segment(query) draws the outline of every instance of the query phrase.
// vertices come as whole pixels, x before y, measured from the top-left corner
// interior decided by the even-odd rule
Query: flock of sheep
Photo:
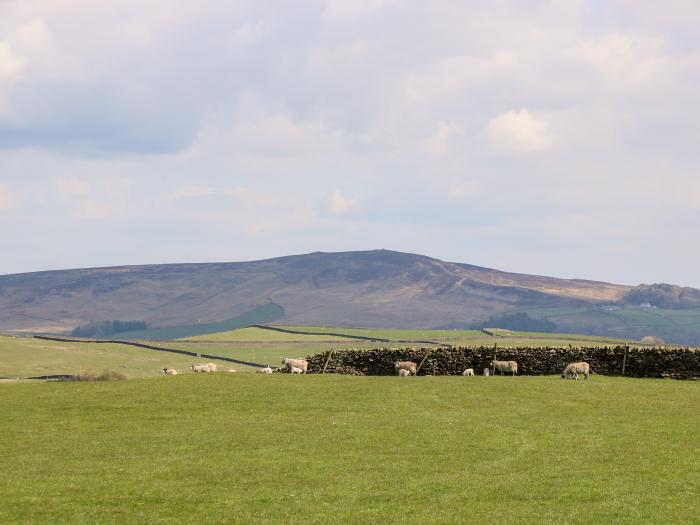
[[[588,379],[590,372],[590,365],[586,362],[578,362],[567,365],[560,377],[566,379],[572,379],[579,380],[579,374],[584,375],[585,379]],[[505,373],[510,373],[514,376],[518,371],[518,363],[515,361],[506,361],[492,360],[490,364],[495,373],[497,370],[502,375]],[[417,366],[415,362],[409,361],[396,361],[395,368],[399,376],[404,376],[417,375]],[[466,368],[461,375],[465,376],[475,376],[475,372],[473,368]],[[490,376],[490,368],[486,368],[482,371],[484,376]]]
[[[579,380],[579,374],[583,374],[585,379],[588,379],[590,372],[590,365],[586,362],[576,362],[568,365],[561,374],[561,378]],[[308,367],[308,362],[303,359],[297,359],[285,358],[281,361],[283,366],[290,374],[306,374]],[[518,363],[515,361],[505,361],[493,360],[490,364],[494,372],[498,371],[502,375],[505,373],[510,373],[514,376],[518,371]],[[409,361],[398,361],[394,363],[398,376],[407,377],[413,375],[417,375],[418,370],[418,366],[415,362]],[[207,363],[205,364],[194,364],[190,367],[194,373],[212,373],[217,371],[217,365],[213,363]],[[273,373],[273,369],[268,365],[267,367],[258,369],[256,373],[264,373],[269,374]],[[165,375],[177,375],[177,370],[167,367],[162,370]],[[475,376],[474,368],[466,368],[462,374],[464,376]],[[484,376],[490,376],[490,368],[486,368],[482,371]]]

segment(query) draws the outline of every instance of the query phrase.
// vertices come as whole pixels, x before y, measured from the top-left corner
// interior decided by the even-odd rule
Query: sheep
[[[230,368],[232,369],[228,369],[228,372],[232,373],[236,373],[237,371],[238,370],[234,369]]]
[[[267,367],[258,369],[256,372],[257,373],[270,374],[274,373],[273,372],[272,368],[268,365]]]
[[[472,368],[468,368],[464,370],[462,374],[464,376],[474,376],[474,369]]]
[[[308,366],[308,362],[303,359],[299,359],[283,358],[282,363],[287,369],[289,372],[294,367],[301,369],[304,374],[307,372]]]
[[[164,369],[163,367],[163,371],[165,375],[177,375],[177,370],[172,368],[165,367]]]
[[[404,369],[399,369],[398,371],[398,375],[402,377],[406,377],[410,376],[410,372],[408,370]]]
[[[291,374],[303,374],[304,372],[301,368],[295,367],[291,367],[291,371],[290,369]]]
[[[518,369],[518,365],[516,361],[504,361],[492,360],[491,365],[494,369],[494,375],[496,370],[498,370],[502,376],[504,372],[511,372],[513,376],[517,373]]]
[[[485,377],[489,377],[490,375],[490,369],[488,368],[484,368],[483,373],[483,374]]]
[[[563,378],[569,378],[578,380],[578,375],[581,374],[585,375],[584,379],[587,380],[589,376],[590,372],[590,365],[586,362],[577,362],[568,364],[560,376]]]
[[[409,361],[396,361],[395,364],[395,369],[398,371],[403,369],[408,371],[412,375],[417,375],[417,367],[416,363]]]
[[[208,366],[210,372],[216,372],[217,370],[217,365],[213,363],[207,363],[206,366]]]
[[[216,370],[216,366],[215,364],[212,370],[211,364],[194,364],[190,366],[194,373],[210,373],[215,371]]]

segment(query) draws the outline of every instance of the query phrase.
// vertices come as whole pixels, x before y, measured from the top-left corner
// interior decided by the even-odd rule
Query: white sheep
[[[568,364],[562,373],[561,378],[569,378],[573,379],[578,380],[578,375],[581,374],[585,375],[584,379],[587,380],[589,376],[590,372],[590,365],[586,362],[577,362]]]
[[[483,373],[483,374],[485,377],[489,377],[490,375],[490,369],[488,368],[484,368]]]
[[[212,372],[212,373],[217,371],[217,365],[213,363],[208,363],[205,365],[209,367],[209,371]]]
[[[271,374],[273,373],[273,369],[268,365],[267,367],[258,369],[255,373]]]
[[[398,371],[398,375],[402,377],[406,377],[410,376],[410,374],[409,370],[403,369],[399,369]]]
[[[517,373],[518,369],[518,365],[516,361],[504,361],[492,360],[491,365],[494,369],[494,375],[497,370],[503,375],[504,372],[511,372],[513,376]]]
[[[295,367],[291,367],[291,371],[290,369],[291,374],[303,374],[304,372],[301,368]]]
[[[163,367],[163,371],[165,375],[177,375],[177,370],[172,368],[165,367],[164,369]]]
[[[299,359],[283,358],[282,363],[290,373],[294,367],[301,369],[304,374],[307,372],[308,366],[308,362],[303,359]]]
[[[416,363],[409,361],[396,361],[395,364],[395,368],[397,371],[402,370],[406,370],[412,375],[417,375],[417,367]]]
[[[468,368],[464,370],[462,374],[464,376],[473,376],[475,375],[474,370],[473,368]]]
[[[196,373],[211,373],[216,371],[216,364],[212,369],[211,364],[192,364],[191,369]]]

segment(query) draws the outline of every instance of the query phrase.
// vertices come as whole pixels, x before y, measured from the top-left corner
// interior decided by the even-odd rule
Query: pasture
[[[619,344],[620,340],[565,334],[546,334],[514,332],[505,337],[491,337],[479,331],[442,330],[398,330],[354,328],[308,327],[287,327],[310,334],[291,334],[251,327],[199,336],[187,339],[149,342],[153,345],[239,359],[264,364],[279,365],[281,357],[301,357],[335,348],[373,348],[387,346],[421,346],[421,344],[372,342],[353,339],[347,337],[322,335],[317,332],[335,332],[341,334],[397,340],[411,340],[422,339],[433,340],[443,344],[466,345],[533,346],[556,346],[596,344]],[[160,375],[163,366],[173,367],[182,372],[198,359],[193,357],[142,349],[116,344],[103,344],[58,342],[0,335],[0,377],[28,377],[58,374],[74,374],[81,371],[96,373],[108,368],[120,371],[130,378]],[[241,372],[255,370],[246,366],[220,361],[219,366],[223,369],[233,368]]]
[[[700,512],[697,488],[700,483],[700,385],[696,382],[594,376],[588,381],[564,381],[555,377],[422,377],[414,378],[235,374],[187,375],[108,383],[25,383],[0,385],[3,410],[3,437],[0,448],[5,464],[0,474],[0,523],[112,523],[395,524],[514,523],[695,523]]]

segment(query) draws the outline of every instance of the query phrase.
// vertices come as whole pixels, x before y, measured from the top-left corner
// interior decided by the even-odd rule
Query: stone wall
[[[593,374],[622,375],[623,362],[627,353],[624,375],[634,377],[668,377],[682,379],[700,379],[700,350],[692,349],[641,348],[617,346],[616,347],[524,348],[467,347],[445,348],[380,348],[369,350],[346,349],[333,350],[325,373],[336,373],[362,375],[395,375],[394,362],[399,360],[420,363],[427,356],[418,375],[459,375],[467,368],[473,368],[479,376],[495,356],[500,360],[517,360],[520,375],[537,375],[560,374],[567,364],[577,361],[589,362]],[[307,357],[309,364],[309,373],[321,373],[329,353],[325,352]]]

